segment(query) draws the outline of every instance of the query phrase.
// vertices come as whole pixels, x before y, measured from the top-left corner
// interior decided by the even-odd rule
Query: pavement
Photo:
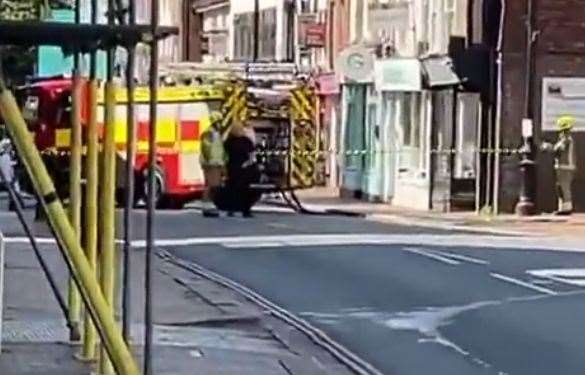
[[[464,211],[442,212],[425,211],[391,205],[348,198],[340,198],[338,189],[326,188],[317,188],[298,192],[298,196],[306,208],[317,211],[332,211],[359,214],[370,220],[407,225],[415,225],[423,227],[497,234],[509,234],[554,237],[561,237],[578,239],[585,236],[585,213],[576,213],[570,216],[556,216],[550,213],[544,213],[534,216],[522,217],[512,214],[504,214],[494,215],[490,213]],[[278,200],[271,199],[271,203],[283,204]]]
[[[195,273],[170,262],[161,256],[155,256],[154,295],[154,374],[267,374],[271,375],[300,374],[351,374],[348,368],[297,328],[273,316],[271,312],[251,302],[242,295]],[[7,230],[4,309],[4,320],[0,361],[0,375],[22,374],[31,375],[90,374],[94,369],[93,364],[84,364],[75,359],[80,350],[79,345],[69,343],[66,324],[30,247],[22,236],[13,214],[0,210],[0,228]],[[139,361],[141,360],[143,323],[144,248],[137,248],[132,257],[133,271],[132,284],[132,310],[134,350]],[[49,241],[42,241],[42,254],[57,279],[61,292],[66,296],[67,272],[58,249]],[[47,238],[47,229],[42,224],[35,224],[38,238]],[[32,211],[26,214],[32,220]]]

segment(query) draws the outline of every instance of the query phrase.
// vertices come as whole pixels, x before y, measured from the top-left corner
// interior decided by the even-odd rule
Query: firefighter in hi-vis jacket
[[[217,188],[221,187],[225,165],[225,154],[222,135],[220,130],[221,116],[220,112],[213,112],[210,116],[211,125],[201,136],[201,146],[200,163],[204,173],[205,190],[203,197],[203,216],[208,217],[215,217],[219,216],[219,212],[214,205],[213,200],[213,195]]]
[[[573,116],[562,116],[557,119],[556,123],[558,131],[558,139],[554,145],[547,143],[543,143],[543,150],[552,152],[554,156],[554,163],[556,182],[556,189],[558,200],[558,208],[555,214],[560,215],[569,215],[573,212],[572,193],[572,185],[576,169],[576,156],[574,146],[574,141],[571,133],[576,121]]]

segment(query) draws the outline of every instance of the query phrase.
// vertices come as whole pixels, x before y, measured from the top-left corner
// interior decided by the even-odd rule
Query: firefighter
[[[238,211],[242,213],[243,217],[252,217],[251,208],[256,200],[255,193],[250,189],[250,185],[257,181],[258,170],[255,161],[255,146],[252,138],[253,134],[247,129],[241,120],[232,125],[229,135],[225,142],[225,149],[228,157],[227,168],[227,179],[226,190],[230,200],[229,204],[228,213],[231,217],[234,211]]]
[[[573,138],[571,133],[576,121],[574,117],[570,116],[562,116],[557,119],[558,135],[558,139],[556,143],[550,147],[554,155],[554,163],[556,178],[556,186],[558,201],[558,209],[554,214],[561,215],[569,215],[573,212],[572,195],[572,184],[576,169],[576,158]]]
[[[201,136],[201,148],[200,161],[204,174],[205,189],[203,197],[203,217],[219,217],[219,212],[213,202],[214,195],[217,189],[221,186],[225,164],[225,154],[221,132],[220,128],[222,115],[218,112],[213,112],[210,116],[211,125]]]

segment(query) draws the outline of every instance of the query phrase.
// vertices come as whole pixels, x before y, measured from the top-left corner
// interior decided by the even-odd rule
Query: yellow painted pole
[[[112,311],[101,290],[98,282],[69,221],[63,206],[56,193],[55,188],[24,120],[14,97],[6,88],[0,77],[0,112],[15,143],[16,148],[23,159],[29,175],[33,181],[39,195],[45,203],[44,208],[57,237],[63,245],[64,256],[75,278],[87,308],[92,316],[115,369],[118,375],[138,375],[139,371],[134,359],[111,312]]]
[[[102,183],[100,193],[100,213],[99,220],[100,246],[99,261],[100,283],[103,292],[110,309],[109,314],[114,318],[114,307],[116,272],[115,215],[116,161],[115,126],[116,94],[116,84],[112,81],[107,81],[105,88],[105,123],[102,156]],[[99,374],[112,374],[112,369],[105,348],[102,347],[99,364]]]
[[[98,213],[97,209],[99,176],[98,157],[99,148],[98,139],[98,130],[97,107],[98,96],[97,71],[97,53],[95,50],[90,53],[89,70],[89,81],[87,89],[88,95],[88,118],[86,144],[85,176],[86,180],[84,221],[85,247],[86,256],[91,269],[92,275],[97,278],[97,266],[98,224],[97,225]],[[87,361],[93,361],[96,359],[97,337],[97,332],[90,315],[86,313],[84,321],[83,347],[82,348],[81,359]],[[95,25],[98,21],[98,0],[90,0],[90,24]],[[76,12],[80,9],[77,5]]]
[[[85,172],[86,184],[84,208],[85,222],[84,230],[85,236],[85,250],[87,259],[91,268],[92,274],[97,277],[97,251],[98,241],[97,224],[98,214],[97,210],[99,173],[98,169],[98,147],[99,149],[98,139],[97,104],[98,94],[97,81],[93,78],[88,85],[88,102],[89,112],[88,116],[85,167]],[[83,360],[91,361],[96,359],[96,342],[97,336],[96,329],[89,314],[85,314],[84,325],[83,344],[81,356]]]
[[[81,112],[81,79],[79,75],[79,71],[76,67],[73,77],[73,81],[71,97],[72,98],[71,119],[70,159],[69,182],[69,219],[77,236],[78,241],[81,239],[81,179],[82,145]],[[80,341],[81,337],[80,329],[81,307],[81,298],[72,276],[69,280],[68,300],[70,331],[70,341]]]
[[[74,57],[73,78],[71,96],[71,128],[70,151],[69,192],[69,218],[77,235],[78,239],[81,239],[81,202],[82,198],[81,183],[82,145],[81,112],[81,87],[80,64],[80,54],[75,52]],[[68,298],[70,337],[70,341],[77,342],[81,340],[81,329],[80,325],[81,317],[81,296],[73,278],[71,275],[69,279]],[[75,0],[75,23],[79,24],[81,20],[80,0]]]

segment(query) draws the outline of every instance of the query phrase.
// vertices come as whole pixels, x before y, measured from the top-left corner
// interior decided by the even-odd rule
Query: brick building
[[[557,116],[567,114],[577,117],[575,133],[578,173],[573,187],[576,210],[585,212],[585,103],[585,0],[504,0],[501,35],[501,80],[497,86],[499,97],[499,121],[495,124],[503,147],[517,147],[521,142],[522,129],[521,123],[525,113],[525,100],[528,100],[528,117],[534,118],[534,133],[536,145],[545,140],[553,141],[555,137],[554,121]],[[518,198],[518,189],[521,179],[518,167],[518,158],[513,156],[501,156],[499,166],[499,207],[504,211],[512,210]],[[556,207],[556,201],[551,157],[543,154],[538,156],[537,181],[537,209],[544,211],[553,211]],[[524,20],[533,24],[533,67],[527,65],[527,25]],[[495,1],[491,1],[491,7],[498,6]]]

